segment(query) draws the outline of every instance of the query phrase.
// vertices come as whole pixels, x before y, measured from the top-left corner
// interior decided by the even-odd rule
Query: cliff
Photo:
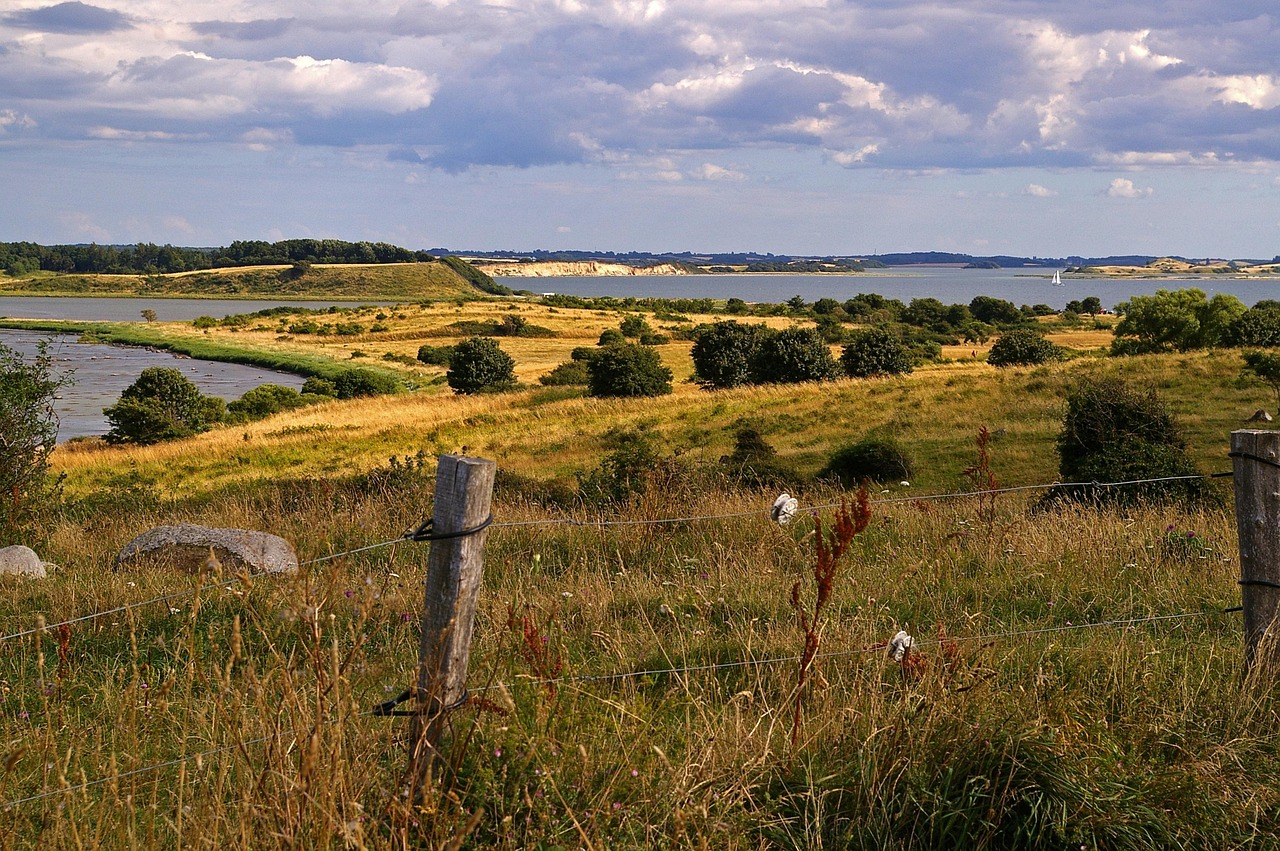
[[[544,262],[483,264],[479,266],[488,275],[498,277],[554,277],[579,276],[688,275],[687,270],[673,264],[661,264],[643,267],[635,267],[623,264],[591,261],[579,262]]]

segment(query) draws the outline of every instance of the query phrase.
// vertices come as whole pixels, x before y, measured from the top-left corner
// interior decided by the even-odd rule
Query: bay
[[[251,299],[215,299],[124,297],[94,297],[0,296],[0,318],[47,319],[78,321],[142,321],[141,311],[147,309],[155,311],[157,321],[190,321],[202,316],[222,318],[228,315],[251,313],[271,307],[284,306],[313,309],[328,309],[336,302]],[[370,300],[367,304],[389,304],[387,300]],[[349,302],[337,306],[356,307],[357,303]]]
[[[1248,305],[1280,295],[1280,277],[1243,279],[1208,276],[1180,278],[1126,278],[1065,276],[1061,287],[1050,283],[1054,269],[1041,267],[1004,268],[995,270],[913,266],[846,275],[828,274],[793,275],[768,273],[671,276],[592,276],[547,278],[503,277],[496,280],[513,289],[581,296],[742,299],[748,302],[781,303],[798,294],[810,303],[824,297],[844,301],[861,293],[874,293],[908,303],[914,298],[936,298],[945,304],[968,303],[979,294],[1003,299],[1017,304],[1045,304],[1060,310],[1070,301],[1097,295],[1108,309],[1134,295],[1153,295],[1158,289],[1173,290],[1196,287],[1211,296],[1220,292],[1235,295]]]

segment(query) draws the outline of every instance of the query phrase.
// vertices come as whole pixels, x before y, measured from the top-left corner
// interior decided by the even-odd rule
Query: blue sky
[[[413,248],[755,251],[796,254],[851,254],[919,250],[1059,256],[1129,253],[1266,258],[1280,254],[1280,19],[1273,0],[1146,0],[975,0],[953,3],[816,0],[494,0],[490,1],[100,0],[51,4],[10,0],[0,5],[0,241],[222,244],[238,239],[313,237],[387,241]]]

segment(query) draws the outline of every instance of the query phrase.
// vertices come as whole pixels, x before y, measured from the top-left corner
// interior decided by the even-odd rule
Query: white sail
[[[1052,284],[1055,286],[1063,286],[1063,283],[1061,279],[1060,271],[1055,270],[1052,280]]]

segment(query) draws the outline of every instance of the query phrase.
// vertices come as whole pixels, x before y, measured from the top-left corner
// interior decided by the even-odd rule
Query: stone
[[[251,530],[209,527],[192,524],[179,524],[154,528],[135,538],[122,548],[115,560],[116,568],[143,563],[196,573],[208,569],[234,571],[242,567],[253,573],[291,573],[298,569],[298,559],[292,544],[279,536]]]
[[[1259,409],[1250,417],[1248,421],[1253,422],[1270,422],[1274,419],[1268,412],[1263,409]]]
[[[43,579],[47,577],[48,572],[45,565],[32,548],[21,545],[8,546],[0,549],[0,574],[17,575],[29,578]]]

